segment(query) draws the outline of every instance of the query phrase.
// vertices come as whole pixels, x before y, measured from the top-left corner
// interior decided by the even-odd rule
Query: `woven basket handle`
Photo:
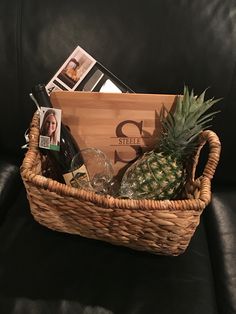
[[[192,172],[192,178],[191,178],[194,182],[196,169],[198,162],[201,150],[206,143],[208,142],[209,146],[209,153],[207,162],[203,171],[203,176],[208,178],[210,180],[213,178],[215,171],[219,161],[221,149],[221,144],[217,134],[210,130],[204,130],[200,135],[200,144],[197,151],[196,155],[194,156]]]
[[[39,127],[40,123],[39,113],[40,112],[36,111],[33,116],[33,118],[31,122],[30,128],[29,139],[29,146],[32,151],[37,152],[39,149],[39,139],[40,131]]]

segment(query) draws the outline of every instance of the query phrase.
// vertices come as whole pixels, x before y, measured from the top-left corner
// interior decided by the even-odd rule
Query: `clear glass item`
[[[107,194],[115,196],[119,191],[118,184],[114,176],[114,171],[111,163],[105,153],[100,150],[96,148],[86,148],[81,150],[78,154],[76,154],[72,160],[71,164],[71,168],[73,179],[73,186],[77,188],[81,188],[101,194]],[[77,169],[83,169],[82,172]]]

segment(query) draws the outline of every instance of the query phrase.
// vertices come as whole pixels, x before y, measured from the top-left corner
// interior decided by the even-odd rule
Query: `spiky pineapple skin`
[[[171,199],[175,199],[179,194],[186,180],[186,171],[182,163],[177,160],[174,156],[166,155],[161,152],[157,153],[153,151],[145,154],[132,165],[126,172],[121,183],[121,196],[133,199],[156,199],[160,200]]]
[[[178,96],[174,111],[167,112],[164,106],[162,111],[160,112],[161,130],[158,146],[154,147],[152,151],[146,154],[132,165],[126,172],[121,183],[121,196],[133,199],[156,199],[160,200],[181,198],[180,192],[186,181],[187,173],[186,166],[196,152],[198,145],[199,134],[207,127],[207,124],[217,112],[206,113],[218,100],[213,99],[205,100],[205,90],[200,96],[195,96],[192,89],[191,93],[185,85],[183,96]]]

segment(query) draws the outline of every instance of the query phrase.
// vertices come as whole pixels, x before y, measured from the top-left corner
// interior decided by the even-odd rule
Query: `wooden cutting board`
[[[98,148],[104,152],[110,160],[114,168],[116,174],[130,162],[136,159],[143,152],[151,149],[154,145],[160,131],[160,122],[159,115],[163,104],[167,110],[171,109],[176,99],[176,95],[117,93],[77,92],[61,91],[56,91],[51,94],[51,100],[54,107],[62,110],[62,120],[64,124],[69,126],[73,135],[79,145],[80,149],[91,147]]]

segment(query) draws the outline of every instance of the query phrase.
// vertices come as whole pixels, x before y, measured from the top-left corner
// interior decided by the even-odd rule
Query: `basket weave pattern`
[[[36,112],[31,122],[29,148],[26,154],[21,167],[21,175],[25,185],[32,214],[39,223],[51,229],[83,236],[129,247],[138,250],[148,251],[156,254],[173,255],[179,255],[185,251],[199,223],[201,213],[211,199],[211,182],[219,159],[221,146],[217,135],[209,130],[202,132],[198,151],[194,159],[190,177],[186,187],[186,198],[182,200],[165,200],[161,201],[147,200],[131,200],[115,198],[110,196],[98,195],[92,192],[74,188],[43,176],[43,158],[38,148],[39,132],[39,116]],[[196,167],[201,149],[207,141],[209,145],[209,153],[207,163],[201,177],[194,179]]]

